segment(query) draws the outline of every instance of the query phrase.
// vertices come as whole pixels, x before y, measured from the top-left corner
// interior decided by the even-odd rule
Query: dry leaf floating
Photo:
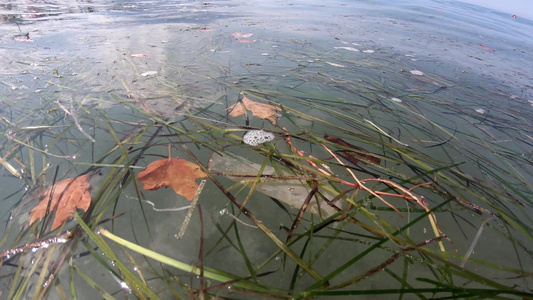
[[[198,184],[194,181],[198,178],[203,178],[207,176],[198,165],[179,158],[165,158],[156,161],[149,164],[146,169],[140,172],[137,177],[140,182],[144,184],[143,190],[156,190],[162,187],[172,187],[176,193],[183,196],[190,201],[192,201],[198,188]]]
[[[243,94],[243,99],[235,104],[226,109],[230,111],[230,116],[235,117],[243,115],[246,113],[246,110],[251,111],[254,116],[269,121],[272,125],[277,126],[277,119],[281,116],[278,112],[277,108],[274,106],[253,101],[244,95]]]
[[[41,194],[42,200],[31,212],[30,221],[30,225],[36,221],[44,218],[46,214],[55,211],[55,218],[51,228],[52,231],[67,221],[67,219],[71,218],[77,208],[87,211],[91,203],[91,196],[90,191],[92,187],[88,181],[93,174],[88,174],[81,176],[63,180],[50,187]],[[46,211],[49,206],[49,212]]]
[[[246,38],[249,38],[253,36],[253,33],[244,33],[241,31],[237,31],[231,34],[231,35],[237,42],[242,43],[254,43],[257,41],[255,40],[246,40]]]

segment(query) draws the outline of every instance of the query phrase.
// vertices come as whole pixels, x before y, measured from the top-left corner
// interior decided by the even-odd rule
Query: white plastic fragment
[[[475,109],[476,112],[480,114],[484,114],[486,111],[485,110],[481,108],[479,108]]]
[[[159,73],[156,71],[148,71],[143,73],[142,72],[141,76],[145,77],[157,75]]]
[[[345,68],[345,66],[343,65],[331,62],[325,61],[326,63],[332,66],[340,68]]]
[[[274,134],[270,132],[268,132],[261,130],[251,130],[246,133],[243,137],[243,141],[247,144],[252,146],[256,146],[263,143],[271,141],[274,139]]]
[[[411,70],[410,72],[411,74],[421,76],[425,74],[421,71],[417,70]]]
[[[402,100],[398,98],[394,97],[390,98],[391,101],[399,103],[402,103]]]
[[[358,49],[351,47],[334,47],[334,49],[341,49],[354,52],[359,52],[359,49]]]
[[[344,41],[341,41],[341,43],[347,45],[351,45],[360,46],[360,44],[353,42],[352,43]]]

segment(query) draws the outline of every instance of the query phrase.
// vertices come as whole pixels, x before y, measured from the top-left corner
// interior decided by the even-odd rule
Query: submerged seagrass
[[[532,298],[533,234],[532,104],[529,74],[533,63],[527,56],[533,49],[526,38],[532,25],[497,14],[486,15],[460,3],[451,8],[447,2],[348,1],[321,3],[310,1],[292,3],[256,2],[251,6],[235,1],[175,3],[153,1],[130,4],[101,1],[56,4],[64,7],[38,6],[51,14],[39,15],[35,3],[13,2],[11,13],[28,39],[10,38],[21,33],[12,22],[0,23],[0,50],[10,54],[0,56],[0,130],[2,190],[1,293],[6,299],[113,298],[185,299],[190,298],[307,299],[340,296],[414,298]],[[39,195],[58,200],[53,191],[69,178],[82,178],[87,174],[102,174],[91,178],[90,203],[70,210],[64,227],[54,225],[50,216],[29,217]],[[182,175],[205,174],[205,186],[193,178],[184,198],[172,189],[144,190],[138,176],[151,163],[168,159],[169,145],[174,156],[195,165],[177,172],[159,167],[153,185],[180,185]],[[194,195],[190,220],[183,210]],[[51,211],[52,201],[44,201],[43,212]]]

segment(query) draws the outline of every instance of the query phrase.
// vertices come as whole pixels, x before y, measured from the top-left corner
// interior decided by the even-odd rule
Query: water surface
[[[455,164],[465,177],[465,190],[479,188],[468,184],[470,179],[480,180],[499,191],[508,191],[509,199],[494,196],[494,205],[471,197],[465,200],[492,211],[503,210],[530,225],[532,168],[533,100],[532,21],[512,18],[506,14],[454,1],[331,1],[249,1],[102,1],[4,2],[0,3],[0,112],[5,119],[2,155],[13,165],[20,166],[10,154],[17,150],[19,161],[28,160],[30,146],[46,151],[46,160],[36,159],[35,174],[48,167],[45,178],[51,182],[54,168],[59,165],[59,178],[76,177],[117,143],[100,122],[105,117],[114,121],[112,128],[124,136],[150,120],[141,111],[150,112],[189,130],[198,130],[201,140],[211,142],[181,108],[188,107],[198,119],[223,129],[243,131],[244,119],[228,119],[226,108],[235,103],[243,90],[308,115],[334,123],[331,127],[286,113],[277,129],[262,119],[252,118],[249,126],[276,131],[300,131],[341,136],[370,151],[380,151],[373,139],[381,139],[396,147],[405,146],[437,160]],[[197,261],[200,226],[196,214],[183,241],[175,238],[186,212],[155,212],[129,186],[121,195],[115,212],[127,212],[113,223],[115,234],[192,265]],[[223,212],[228,200],[209,182],[200,201],[204,214],[206,248],[216,247],[203,263],[246,277],[247,269],[234,245],[215,246],[221,235],[217,225],[227,226],[234,220]],[[512,268],[532,269],[531,240],[519,236],[521,262],[515,262],[517,256],[511,242],[494,231],[486,231],[475,249],[479,259],[506,264],[506,257],[513,257]],[[30,199],[27,192],[44,183],[34,178],[19,179],[4,169],[1,183],[3,220],[27,226],[29,207],[13,210]],[[481,223],[490,216],[478,216],[463,208],[457,215],[438,215],[440,228],[451,238],[459,254],[466,253]],[[292,219],[267,197],[258,193],[248,207],[284,241],[286,235],[279,225],[290,226]],[[274,254],[278,247],[256,229],[242,225],[240,235],[251,261],[258,264]],[[341,259],[364,251],[364,243],[347,242],[331,248],[312,266],[326,275]],[[27,134],[20,127],[43,125],[71,125],[58,143],[56,136],[45,134],[34,140],[19,140]],[[292,275],[280,254],[268,267],[279,275],[262,278],[263,283],[287,288]],[[355,285],[355,290],[400,288],[400,283],[383,272]],[[185,206],[188,202],[168,189],[144,194],[159,207]],[[164,155],[175,131],[162,130],[159,144],[138,162],[139,168]],[[108,271],[87,266],[85,272],[103,280],[98,283],[110,291],[121,290]],[[395,212],[379,210],[384,204],[369,199],[368,207],[400,228],[410,217],[400,218]],[[408,166],[387,161],[382,168],[368,168],[385,175],[387,169],[405,173],[407,177],[416,175]],[[383,250],[357,265],[364,271],[392,254]],[[409,229],[422,240],[433,238],[428,221]],[[229,148],[261,165],[262,157],[245,146]],[[530,288],[528,279],[500,279],[503,285]],[[320,158],[329,155],[318,147],[296,142],[298,146]],[[196,154],[205,164],[212,153],[209,148],[197,146]],[[422,190],[431,208],[444,200]],[[430,273],[423,265],[413,263],[411,275]],[[295,290],[306,288],[314,281],[305,274]],[[338,280],[348,279],[357,271],[349,270],[339,275]],[[79,258],[80,265],[91,265],[92,256]],[[359,129],[362,141],[346,134]],[[140,226],[135,220],[147,220],[151,227]],[[79,287],[88,295],[96,292],[88,287]],[[401,263],[390,267],[395,273],[401,271]],[[286,150],[281,137],[274,144]],[[164,289],[162,283],[154,281],[154,289]],[[186,156],[176,145],[175,155]],[[144,143],[156,129],[149,128]],[[406,208],[410,205],[396,200],[399,207]],[[510,185],[503,185],[497,178],[509,180]],[[75,119],[60,107],[76,113]],[[113,163],[114,157],[108,157],[102,163]],[[300,251],[304,245],[296,244],[293,250]],[[503,223],[493,225],[505,232]],[[341,116],[357,117],[360,123]],[[83,132],[73,123],[80,120]],[[179,274],[185,283],[189,275]],[[225,135],[216,135],[224,143]],[[482,272],[477,264],[473,272]],[[332,112],[325,110],[332,102]],[[171,295],[163,290],[162,298]]]

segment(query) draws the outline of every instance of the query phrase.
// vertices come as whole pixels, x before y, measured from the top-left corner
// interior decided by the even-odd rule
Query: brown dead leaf
[[[381,159],[370,154],[365,153],[370,153],[363,148],[349,143],[340,138],[325,135],[324,138],[329,141],[345,147],[348,147],[357,150],[357,151],[346,150],[346,149],[339,150],[339,155],[341,156],[353,164],[357,165],[359,161],[366,165],[370,162],[374,163],[379,165],[381,163]]]
[[[251,33],[243,33],[242,31],[238,31],[233,33],[232,34],[231,36],[236,39],[244,38],[248,38],[253,36],[253,34]]]
[[[486,45],[482,44],[478,44],[483,50],[493,53],[497,52],[496,51],[490,47]]]
[[[192,201],[198,188],[198,184],[194,181],[198,178],[202,178],[208,176],[203,172],[201,171],[200,166],[179,158],[166,158],[155,161],[149,164],[146,169],[140,172],[137,177],[140,182],[144,184],[143,190],[156,190],[162,187],[172,187],[176,193],[181,195],[190,201]]]
[[[258,40],[246,40],[246,38],[249,38],[253,36],[253,33],[244,33],[241,31],[237,31],[231,34],[231,36],[239,43],[254,43]]]
[[[13,35],[13,39],[18,42],[32,42],[34,41],[30,38],[30,34],[28,33],[21,34],[23,33],[19,34],[18,34],[14,36]]]
[[[273,125],[276,126],[277,124],[277,120],[281,115],[277,112],[277,108],[271,105],[255,102],[243,95],[243,99],[239,101],[235,104],[226,109],[230,111],[230,116],[235,117],[246,114],[246,110],[252,111],[253,115],[259,118],[267,120]]]
[[[52,231],[67,221],[67,219],[71,218],[77,208],[87,211],[91,203],[91,196],[90,191],[92,187],[88,181],[93,174],[88,174],[82,176],[66,179],[59,182],[42,193],[41,196],[42,200],[31,212],[29,224],[33,224],[37,220],[45,218],[43,217],[51,212],[55,212],[55,218],[51,228]],[[48,207],[50,211],[46,211]]]

